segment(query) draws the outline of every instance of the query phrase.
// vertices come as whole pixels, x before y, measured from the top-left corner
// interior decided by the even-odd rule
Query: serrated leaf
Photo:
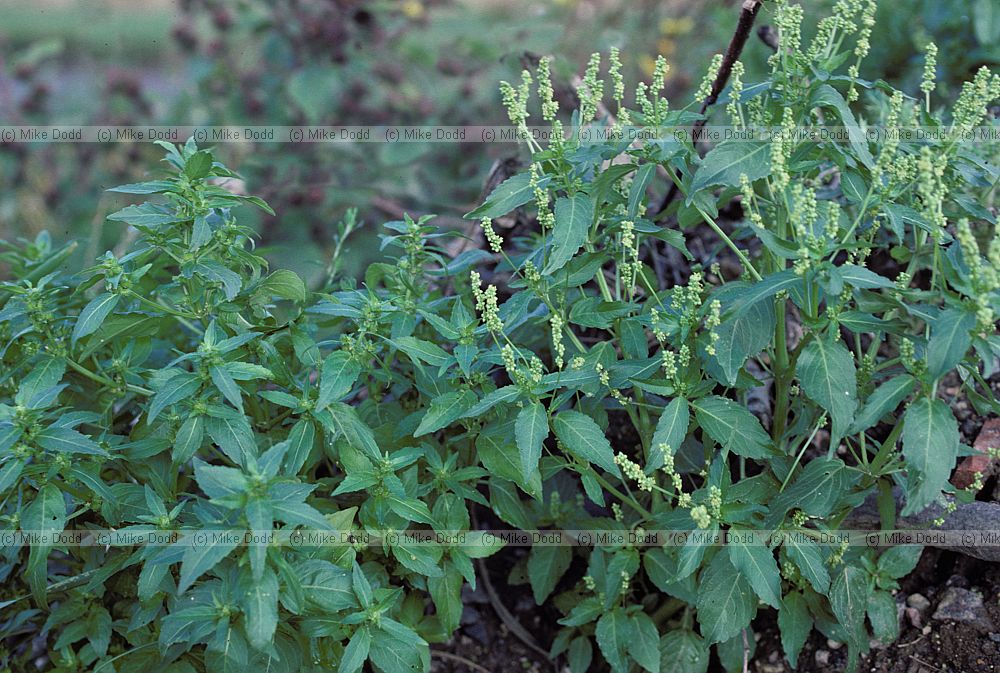
[[[709,396],[692,403],[698,423],[709,436],[725,448],[739,455],[749,458],[761,459],[770,456],[770,438],[761,426],[758,420],[745,408],[728,399],[717,396]]]
[[[841,342],[829,340],[819,337],[810,342],[801,352],[796,367],[796,375],[805,394],[829,413],[832,420],[831,441],[835,447],[843,437],[854,419],[854,415],[857,408],[857,380],[854,359],[846,348]]]
[[[629,654],[641,667],[650,673],[659,673],[661,660],[659,648],[659,635],[656,626],[650,617],[645,612],[637,612],[630,616],[631,643]]]
[[[614,452],[605,434],[592,418],[576,411],[568,410],[559,413],[553,418],[552,426],[556,435],[570,453],[580,459],[598,466],[615,475],[620,477],[620,471],[614,460]]]
[[[257,292],[263,293],[269,296],[277,296],[300,303],[305,302],[307,295],[307,289],[301,277],[293,271],[287,270],[277,270],[264,279],[257,288]]]
[[[773,336],[775,320],[774,302],[768,298],[756,302],[744,310],[722,321],[715,331],[718,336],[714,357],[721,369],[727,385],[731,386],[735,385],[739,372],[749,357],[757,355],[769,344]]]
[[[179,401],[193,396],[201,388],[202,381],[198,375],[190,372],[179,372],[167,380],[151,399],[147,415],[147,423],[152,424],[158,415],[167,407]]]
[[[755,614],[757,601],[756,596],[744,576],[732,566],[728,554],[718,553],[701,575],[697,606],[697,616],[702,634],[709,643],[718,643],[734,637],[747,627]]]
[[[249,574],[244,574],[242,607],[247,619],[246,624],[246,630],[251,646],[259,650],[267,648],[271,644],[278,622],[278,601],[279,587],[276,574],[269,568],[265,568],[261,577],[255,581]]]
[[[464,390],[449,393],[436,397],[432,401],[430,407],[423,417],[413,436],[417,437],[443,429],[463,416],[465,412],[475,401],[475,395],[470,391]]]
[[[878,568],[880,572],[894,579],[898,579],[904,577],[914,570],[923,552],[923,545],[898,545],[889,548],[881,554],[878,560]]]
[[[920,512],[938,497],[946,485],[956,460],[960,438],[956,419],[947,404],[941,400],[922,397],[910,405],[903,417],[902,445],[907,469],[907,502],[902,512],[904,516]]]
[[[527,572],[533,595],[537,605],[542,605],[551,593],[568,568],[572,560],[572,547],[560,545],[533,545],[529,553],[527,564]]]
[[[184,464],[193,457],[202,444],[204,433],[204,417],[192,415],[187,418],[178,430],[175,439],[172,452],[172,459],[175,464]]]
[[[856,649],[867,650],[868,639],[865,624],[865,618],[870,590],[868,577],[865,571],[858,567],[845,565],[835,577],[832,583],[829,596],[831,607],[840,624],[846,631],[849,641]]]
[[[963,359],[971,344],[971,332],[976,326],[976,318],[974,314],[960,309],[950,309],[943,312],[934,322],[931,328],[931,334],[927,347],[927,373],[932,379],[936,379],[953,369]]]
[[[579,193],[571,197],[561,197],[556,200],[554,211],[554,222],[552,234],[552,247],[547,263],[542,271],[543,275],[549,275],[559,270],[576,254],[586,241],[595,214],[595,205],[592,197]]]
[[[257,449],[253,432],[246,417],[239,415],[227,415],[222,417],[209,416],[206,421],[206,430],[214,442],[231,460],[240,465],[245,465],[248,458],[257,456]]]
[[[687,400],[681,397],[675,397],[665,408],[659,419],[651,441],[650,453],[645,470],[648,474],[664,465],[664,454],[661,446],[668,446],[671,457],[677,452],[686,436],[690,420],[690,412]]]
[[[107,452],[90,438],[74,430],[67,428],[54,428],[50,427],[37,434],[34,441],[40,446],[48,450],[64,453],[108,456]]]
[[[96,297],[87,304],[79,315],[75,324],[71,339],[73,345],[81,338],[95,332],[101,325],[107,316],[112,312],[119,302],[119,295],[106,292]]]
[[[188,178],[193,180],[202,179],[208,176],[213,164],[212,154],[204,149],[194,153],[185,161],[184,172]]]
[[[781,592],[781,578],[776,562],[770,549],[764,545],[754,543],[759,541],[747,541],[754,536],[751,531],[731,529],[727,547],[731,563],[746,579],[761,600],[775,608],[779,607]]]
[[[211,544],[186,546],[182,557],[181,570],[177,591],[178,595],[182,594],[193,585],[198,578],[213,568],[231,553],[239,543],[238,534],[221,536]]]
[[[872,627],[873,637],[884,644],[889,644],[895,641],[899,636],[899,625],[896,601],[891,594],[885,591],[873,591],[868,599],[867,614]]]
[[[784,542],[784,547],[790,558],[798,568],[803,577],[807,579],[817,593],[825,595],[829,589],[830,577],[827,569],[826,560],[819,546],[811,542],[796,539],[790,535]]]
[[[681,629],[667,631],[660,639],[661,670],[665,673],[707,673],[711,654],[703,638],[692,631]]]
[[[362,370],[352,356],[344,351],[336,351],[326,358],[323,363],[318,396],[316,403],[316,409],[320,410],[324,409],[332,402],[338,401],[350,392]]]
[[[812,628],[812,619],[805,601],[801,593],[794,591],[783,597],[778,614],[778,622],[781,638],[781,643],[787,659],[793,668],[797,667],[799,653],[807,640]]]
[[[769,175],[771,166],[771,143],[748,142],[738,141],[722,143],[716,147],[705,156],[694,175],[689,192],[688,203],[692,202],[693,196],[703,189],[717,185],[740,186],[741,175],[746,175],[751,182]]]
[[[899,405],[912,391],[916,380],[908,374],[902,374],[886,381],[876,388],[857,415],[848,432],[853,435],[864,431],[876,424],[882,417],[896,409]]]
[[[210,376],[215,386],[222,394],[240,413],[244,412],[242,397],[242,391],[228,371],[223,366],[212,366],[210,369]]]
[[[338,668],[339,673],[357,673],[361,668],[367,659],[372,639],[368,625],[363,625],[352,635],[345,649]]]
[[[464,216],[467,219],[496,218],[505,215],[516,208],[534,199],[534,189],[531,184],[531,175],[527,171],[513,176],[509,178],[496,187],[483,204]],[[546,176],[539,180],[539,184],[543,189],[550,179]]]
[[[524,406],[518,414],[515,424],[515,438],[520,455],[522,475],[525,481],[529,481],[532,475],[538,467],[544,441],[549,434],[548,417],[544,406],[536,401]]]
[[[309,419],[300,419],[292,428],[288,436],[289,448],[285,457],[286,473],[291,474],[298,474],[308,457],[313,447],[315,439],[315,427]]]
[[[628,616],[622,608],[618,607],[606,613],[598,620],[595,632],[597,643],[605,659],[615,673],[628,673],[629,668],[627,654],[631,645],[631,630]]]

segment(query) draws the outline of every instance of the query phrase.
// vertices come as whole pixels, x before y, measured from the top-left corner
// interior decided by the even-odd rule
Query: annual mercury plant
[[[892,591],[919,559],[918,548],[871,549],[820,543],[871,497],[891,530],[897,516],[972,497],[947,482],[963,446],[945,388],[958,388],[981,415],[1000,410],[987,382],[1000,356],[1000,247],[985,197],[1000,180],[993,146],[939,140],[811,141],[792,133],[797,127],[903,125],[965,130],[987,122],[987,106],[1000,96],[1000,77],[980,70],[951,110],[933,107],[932,68],[919,94],[860,78],[873,29],[875,1],[841,0],[808,45],[802,40],[803,9],[783,1],[773,3],[780,44],[764,82],[746,82],[743,67],[718,103],[731,124],[783,127],[772,141],[728,140],[702,155],[682,134],[634,143],[612,135],[585,142],[580,134],[591,125],[691,126],[703,99],[681,108],[661,97],[667,68],[663,59],[628,108],[618,51],[612,55],[608,87],[595,54],[581,79],[579,108],[558,119],[548,59],[501,92],[513,124],[526,127],[536,86],[541,119],[565,130],[565,138],[545,147],[525,135],[530,167],[502,183],[467,217],[483,229],[487,247],[450,255],[446,243],[461,233],[437,228],[432,217],[387,222],[381,237],[385,257],[357,279],[342,276],[335,256],[322,286],[310,288],[291,270],[269,270],[238,218],[242,207],[269,208],[258,198],[232,194],[215,183],[234,175],[209,149],[166,143],[163,176],[112,190],[145,199],[108,217],[139,232],[136,244],[73,275],[64,267],[73,247],[55,245],[48,235],[3,246],[8,279],[0,288],[0,513],[3,528],[52,531],[72,527],[164,532],[224,528],[245,531],[466,531],[485,519],[516,529],[725,532],[792,533],[771,544],[642,546],[625,542],[588,547],[536,546],[515,564],[537,603],[561,614],[550,653],[581,673],[601,658],[615,672],[707,671],[712,648],[728,671],[741,671],[756,615],[776,610],[784,655],[793,667],[811,630],[847,644],[851,659],[899,635]],[[463,586],[477,586],[477,559],[504,552],[495,546],[386,544],[319,546],[3,547],[3,642],[38,632],[57,671],[246,671],[428,671],[432,644],[446,641],[460,624]],[[704,233],[715,243],[707,269],[695,262],[686,241]],[[518,209],[531,226],[501,238],[492,222]],[[691,265],[674,278],[655,269],[666,249]],[[659,217],[649,205],[672,182],[681,194]],[[13,670],[27,666],[30,648],[0,653]],[[770,407],[756,415],[747,407],[762,392]],[[613,122],[604,104],[605,90],[617,106]]]

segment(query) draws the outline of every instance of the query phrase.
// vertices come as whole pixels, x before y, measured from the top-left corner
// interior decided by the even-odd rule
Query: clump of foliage
[[[450,257],[431,218],[389,222],[382,240],[387,260],[370,266],[361,284],[335,273],[321,292],[310,293],[294,272],[267,270],[231,209],[264,202],[227,192],[213,182],[234,175],[203,148],[166,145],[167,176],[116,190],[155,199],[111,215],[141,232],[134,249],[69,278],[59,272],[60,254],[44,236],[4,252],[13,280],[0,287],[0,493],[5,527],[55,531],[67,526],[167,531],[230,528],[258,533],[299,528],[339,531],[468,530],[477,503],[514,528],[794,533],[769,545],[535,546],[517,568],[539,604],[550,602],[564,615],[551,652],[581,673],[600,655],[615,672],[706,671],[713,646],[727,669],[740,671],[758,610],[776,609],[785,655],[793,665],[812,628],[847,644],[852,657],[897,636],[894,584],[915,566],[920,549],[833,547],[820,542],[869,496],[878,497],[886,528],[894,526],[893,489],[902,489],[907,514],[941,499],[957,456],[966,451],[940,384],[950,375],[980,413],[1000,410],[986,383],[1000,354],[1000,251],[993,214],[981,204],[1000,176],[978,146],[943,140],[869,142],[851,101],[863,98],[871,123],[964,131],[984,122],[987,104],[1000,97],[1000,78],[981,70],[950,113],[933,111],[933,81],[913,96],[858,77],[873,28],[874,4],[844,1],[809,45],[800,41],[801,7],[775,2],[780,44],[765,82],[732,84],[724,102],[732,125],[783,127],[773,140],[722,142],[703,157],[679,129],[700,117],[663,99],[664,62],[627,110],[616,53],[605,84],[595,56],[582,81],[580,108],[561,121],[544,62],[503,92],[512,122],[525,127],[532,84],[537,80],[541,114],[564,138],[542,148],[526,133],[531,167],[501,184],[468,218],[481,221],[489,248]],[[140,671],[166,661],[173,671],[359,669],[366,661],[383,673],[428,669],[429,642],[444,641],[460,622],[462,585],[477,580],[472,559],[497,551],[484,545],[241,546],[235,542],[198,547],[4,547],[2,560],[5,661],[17,669],[39,654],[31,635],[41,633],[56,670]],[[739,265],[735,274],[694,266],[679,285],[660,282],[651,261],[663,244],[689,256],[685,241],[706,231],[717,238],[719,258]],[[661,173],[683,194],[666,212],[680,228],[658,226],[646,212]],[[491,222],[519,208],[536,213],[537,228],[505,241]],[[805,140],[792,129],[830,122],[859,131],[848,142]],[[614,132],[628,125],[668,128],[666,137],[635,141]],[[764,420],[746,409],[749,398],[771,388]],[[718,212],[740,200],[743,218],[727,224]]]

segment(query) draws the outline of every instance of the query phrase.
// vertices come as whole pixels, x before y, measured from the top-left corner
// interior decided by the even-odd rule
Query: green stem
[[[113,388],[119,385],[113,380],[93,372],[84,367],[70,358],[66,358],[66,363],[71,368],[87,378],[97,383]],[[125,384],[128,390],[147,396],[152,396],[154,392],[143,387],[130,384]]]

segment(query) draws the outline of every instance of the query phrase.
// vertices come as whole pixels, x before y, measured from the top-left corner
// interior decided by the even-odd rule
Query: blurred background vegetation
[[[672,66],[668,87],[681,107],[703,76],[711,55],[724,50],[735,24],[740,0],[142,0],[4,0],[0,25],[0,124],[438,124],[451,125],[505,123],[496,86],[542,55],[556,55],[553,72],[559,98],[572,103],[571,81],[593,51],[619,46],[630,83],[649,78],[656,54],[664,54]],[[511,145],[459,144],[336,145],[222,144],[219,155],[244,175],[250,190],[270,201],[278,217],[247,213],[273,263],[313,277],[323,272],[337,222],[354,205],[367,225],[356,240],[348,271],[358,274],[375,254],[377,226],[402,214],[438,213],[446,224],[476,204],[493,165],[517,159],[517,148]],[[57,239],[79,239],[78,265],[129,241],[118,223],[105,222],[104,216],[124,205],[123,197],[102,192],[107,187],[147,177],[161,150],[141,144],[17,144],[0,145],[0,239],[29,238],[46,229]],[[981,65],[1000,65],[1000,2],[994,0],[883,0],[873,50],[861,74],[868,79],[886,78],[916,93],[923,65],[922,49],[929,39],[939,44],[943,101]],[[755,37],[743,55],[752,79],[761,72],[770,49]],[[833,0],[812,0],[808,18],[814,21]],[[766,7],[757,23],[768,24]]]

